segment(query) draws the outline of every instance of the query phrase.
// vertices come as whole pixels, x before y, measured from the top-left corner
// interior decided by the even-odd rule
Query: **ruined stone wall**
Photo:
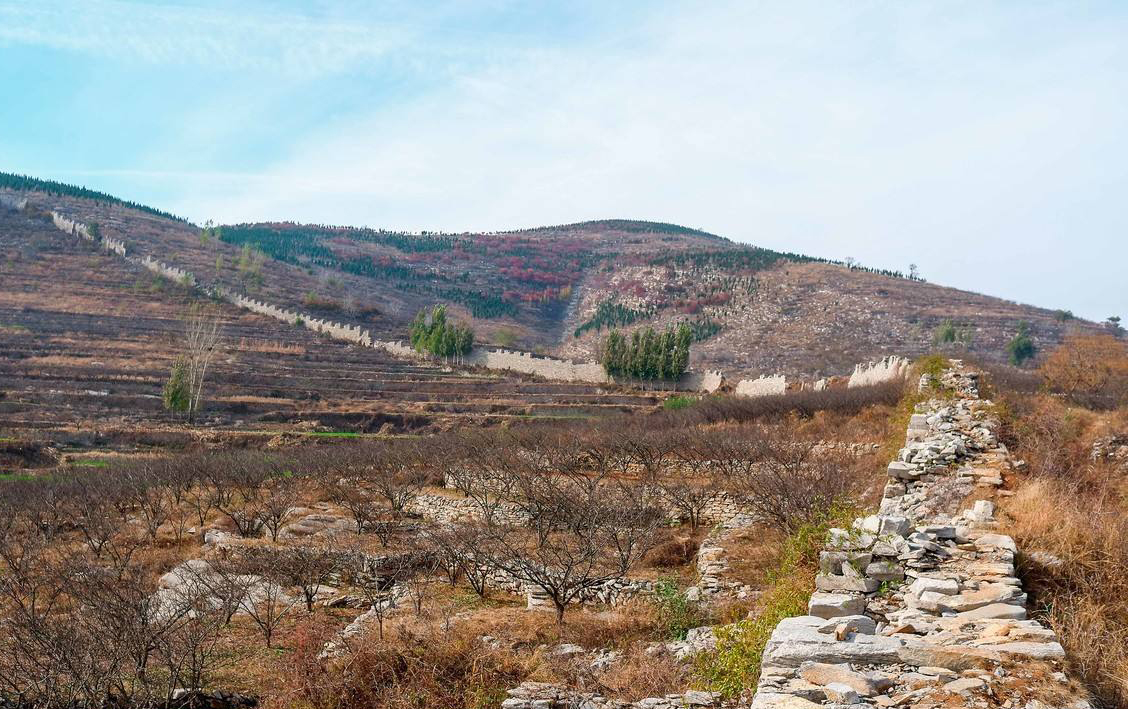
[[[851,375],[847,384],[849,388],[878,384],[903,379],[908,376],[911,365],[908,359],[898,356],[888,356],[883,359],[865,364],[858,364]]]
[[[725,383],[725,377],[722,371],[716,370],[707,370],[703,372],[687,372],[678,383],[679,388],[691,391],[698,391],[708,393],[712,393],[717,391],[723,387]]]
[[[787,381],[785,376],[780,375],[762,376],[756,379],[748,379],[739,381],[735,387],[734,394],[752,397],[784,394],[787,390]]]
[[[888,467],[889,479],[878,514],[855,521],[851,529],[832,529],[806,615],[785,619],[776,627],[764,651],[759,684],[751,706],[757,709],[840,705],[899,706],[977,706],[1032,707],[1031,698],[1054,697],[1052,706],[1087,706],[1075,693],[1067,702],[1055,703],[1072,692],[1061,668],[1065,653],[1051,630],[1027,618],[1026,595],[1015,573],[1015,542],[997,531],[993,503],[983,498],[966,508],[962,502],[972,494],[989,497],[1012,465],[1005,446],[997,440],[990,403],[979,399],[976,375],[957,362],[941,382],[960,395],[957,399],[937,398],[919,406],[909,424],[905,447]]]
[[[27,198],[23,197],[18,197],[14,195],[6,193],[0,193],[0,208],[4,208],[15,211],[21,211],[27,206]]]
[[[605,384],[614,383],[598,362],[577,362],[520,351],[495,348],[477,348],[464,358],[462,363],[494,370],[513,371],[559,381]],[[333,338],[383,350],[394,356],[420,360],[425,358],[402,342],[374,340],[369,331],[358,326],[335,322],[247,297],[222,287],[215,287],[213,292],[227,301],[251,311],[292,324],[298,324]],[[159,275],[193,286],[198,284],[192,272],[165,263],[151,256],[129,257],[124,241],[102,236],[98,241],[100,246],[146,268]],[[850,380],[850,387],[887,380],[899,372],[907,371],[907,361],[900,358],[888,358],[866,368],[859,364]],[[761,396],[786,393],[787,381],[782,374],[737,382],[735,394],[747,396]],[[723,373],[714,369],[701,372],[688,372],[677,384],[678,389],[710,393],[717,391],[726,384]],[[66,217],[56,212],[52,212],[53,223],[62,231],[95,242],[86,225]],[[19,210],[26,208],[27,199],[0,193],[0,205]]]

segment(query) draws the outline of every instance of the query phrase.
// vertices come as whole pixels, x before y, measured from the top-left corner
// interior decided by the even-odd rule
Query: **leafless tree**
[[[343,478],[334,482],[330,488],[330,497],[333,502],[348,510],[354,519],[357,535],[362,534],[366,529],[370,528],[378,521],[386,517],[388,509],[376,495],[373,491],[354,478]]]
[[[648,549],[661,516],[645,498],[638,495],[631,484],[609,476],[599,479],[577,471],[547,475],[535,464],[513,479],[512,486],[521,496],[520,502],[530,513],[528,527],[514,527],[492,524],[486,527],[490,538],[485,550],[492,565],[544,591],[555,606],[558,624],[562,624],[568,604],[608,582],[623,577]]]
[[[189,392],[189,397],[187,414],[189,423],[193,423],[196,413],[200,410],[207,371],[220,345],[220,322],[218,316],[208,312],[200,306],[192,306],[183,318],[184,331],[182,345],[182,355],[187,368]]]
[[[284,520],[296,502],[298,494],[296,481],[289,471],[283,471],[265,481],[263,485],[264,489],[262,497],[259,517],[269,534],[272,541],[277,541]]]
[[[699,527],[708,508],[727,494],[720,481],[713,445],[714,437],[699,430],[693,430],[683,434],[671,436],[677,440],[674,460],[653,468],[647,481],[658,489],[662,498],[680,514],[694,530]]]
[[[489,547],[491,536],[486,526],[480,523],[465,522],[457,525],[433,527],[425,532],[438,564],[444,571],[451,585],[455,585],[460,577],[464,577],[476,594],[483,598],[487,597],[490,578],[495,569],[490,560]]]
[[[237,573],[246,585],[246,592],[239,605],[239,609],[247,614],[259,629],[268,648],[272,647],[274,634],[282,620],[298,607],[299,600],[289,594],[278,580],[276,555],[267,547],[253,547],[242,550],[240,554],[230,562],[230,570],[222,573]]]
[[[717,458],[726,469],[726,479],[731,487],[753,514],[788,532],[793,531],[819,511],[825,510],[834,503],[858,492],[859,478],[856,461],[828,453],[817,454],[814,442],[796,439],[765,426],[752,431],[743,431],[713,442]]]
[[[308,612],[312,613],[314,602],[321,587],[327,583],[329,578],[341,570],[347,560],[346,556],[339,550],[325,544],[303,543],[293,543],[268,551],[274,558],[274,567],[272,577],[288,586],[299,587]]]

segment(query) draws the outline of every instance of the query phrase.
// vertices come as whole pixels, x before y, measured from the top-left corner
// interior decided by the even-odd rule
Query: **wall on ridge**
[[[578,362],[526,352],[495,348],[477,348],[460,363],[496,370],[504,370],[539,376],[551,380],[600,384],[612,384],[616,381],[607,375],[599,362]],[[316,317],[310,314],[284,308],[239,294],[222,287],[215,287],[212,293],[249,311],[292,324],[297,324],[337,339],[382,350],[396,357],[420,360],[426,359],[403,342],[374,340],[369,331],[355,325],[349,325]],[[198,285],[192,272],[165,263],[149,255],[139,257],[129,256],[125,242],[102,235],[95,239],[86,225],[52,211],[51,216],[56,227],[62,231],[99,244],[104,249],[117,254],[157,274],[191,286]],[[864,366],[859,364],[851,378],[849,386],[858,386],[903,376],[908,366],[908,361],[897,357],[887,357],[879,362]],[[735,388],[736,395],[761,396],[781,394],[787,392],[787,380],[782,374],[739,381]],[[703,372],[688,372],[676,385],[676,389],[709,393],[717,391],[725,385],[725,377],[721,371],[708,370]],[[26,209],[27,199],[0,193],[0,206],[18,210]]]

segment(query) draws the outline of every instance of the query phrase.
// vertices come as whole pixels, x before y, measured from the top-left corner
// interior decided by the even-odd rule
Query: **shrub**
[[[1065,338],[1064,342],[1047,357],[1040,370],[1047,386],[1052,391],[1063,394],[1074,403],[1091,407],[1112,408],[1128,400],[1128,344],[1109,334],[1084,335],[1073,334]]]
[[[783,619],[805,614],[813,585],[819,553],[822,549],[829,529],[853,518],[856,510],[846,505],[832,505],[818,518],[800,527],[787,538],[777,567],[769,572],[764,592],[758,601],[754,616],[716,629],[717,649],[698,655],[694,669],[704,685],[728,698],[736,697],[748,687],[757,686],[764,648],[774,628]]]
[[[1128,676],[1128,599],[1122,591],[1128,586],[1128,506],[1125,502],[1123,472],[1116,470],[1112,461],[1090,459],[1091,438],[1102,430],[1107,418],[1068,407],[1059,400],[1042,395],[1013,405],[1020,412],[1013,424],[1013,439],[1007,444],[1029,464],[1030,475],[1006,503],[1005,512],[1015,520],[1011,531],[1023,553],[1018,556],[1018,569],[1036,618],[1051,625],[1065,649],[1070,672],[1083,681],[1101,706],[1128,706],[1128,687],[1122,679]]]
[[[938,347],[948,344],[960,344],[966,347],[970,345],[972,337],[971,332],[968,328],[955,327],[957,326],[949,319],[944,321],[935,329],[933,337],[933,344]]]
[[[182,358],[178,358],[172,368],[170,375],[163,388],[162,397],[164,406],[167,410],[178,413],[183,413],[188,411],[191,399],[189,369],[187,362]]]
[[[1009,341],[1006,349],[1012,364],[1018,366],[1035,356],[1037,350],[1032,339],[1028,333],[1029,327],[1027,323],[1021,322],[1018,327],[1018,330],[1014,337]]]
[[[670,412],[669,416],[674,417],[670,427],[682,427],[697,424],[708,424],[726,421],[736,422],[780,418],[792,415],[802,418],[809,418],[819,411],[830,411],[845,414],[855,414],[869,407],[877,405],[896,405],[901,399],[904,386],[903,382],[896,381],[873,385],[841,389],[829,389],[821,391],[805,390],[776,395],[757,397],[743,397],[719,395],[701,398],[690,408]]]
[[[698,397],[683,395],[670,397],[663,402],[663,408],[667,410],[680,410],[690,407],[698,401]]]
[[[699,606],[690,601],[672,578],[663,578],[654,583],[654,602],[657,608],[657,621],[667,637],[672,640],[684,640],[688,631],[704,624],[706,619]]]

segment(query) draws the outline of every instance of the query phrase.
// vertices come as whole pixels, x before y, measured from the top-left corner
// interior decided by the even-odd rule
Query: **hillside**
[[[148,254],[192,272],[203,285],[220,285],[275,304],[364,327],[383,339],[404,339],[407,322],[422,308],[437,302],[449,303],[456,318],[472,322],[479,341],[587,360],[595,359],[609,328],[691,323],[697,339],[690,367],[722,370],[731,375],[826,375],[847,373],[856,363],[890,354],[916,355],[932,350],[938,328],[950,320],[955,341],[946,347],[998,362],[1006,358],[1005,347],[1024,321],[1039,348],[1053,346],[1072,326],[1093,327],[1061,313],[909,279],[898,273],[883,272],[740,244],[696,229],[645,221],[604,220],[501,233],[411,233],[362,228],[284,223],[237,224],[206,231],[164,212],[83,189],[9,175],[0,181],[0,193],[29,198],[30,205],[96,224],[103,234],[123,241],[131,252]]]
[[[49,221],[0,208],[0,393],[0,438],[14,434],[79,446],[148,442],[187,442],[179,417],[163,409],[161,393],[173,362],[182,351],[183,317],[193,299],[188,290],[55,228]],[[513,418],[564,417],[653,407],[657,400],[646,394],[620,393],[590,384],[529,381],[499,373],[466,374],[392,357],[378,350],[351,346],[221,303],[208,305],[219,319],[224,343],[208,377],[206,418],[201,422],[211,437],[268,440],[280,431],[308,434],[415,432],[465,425],[497,423]]]

